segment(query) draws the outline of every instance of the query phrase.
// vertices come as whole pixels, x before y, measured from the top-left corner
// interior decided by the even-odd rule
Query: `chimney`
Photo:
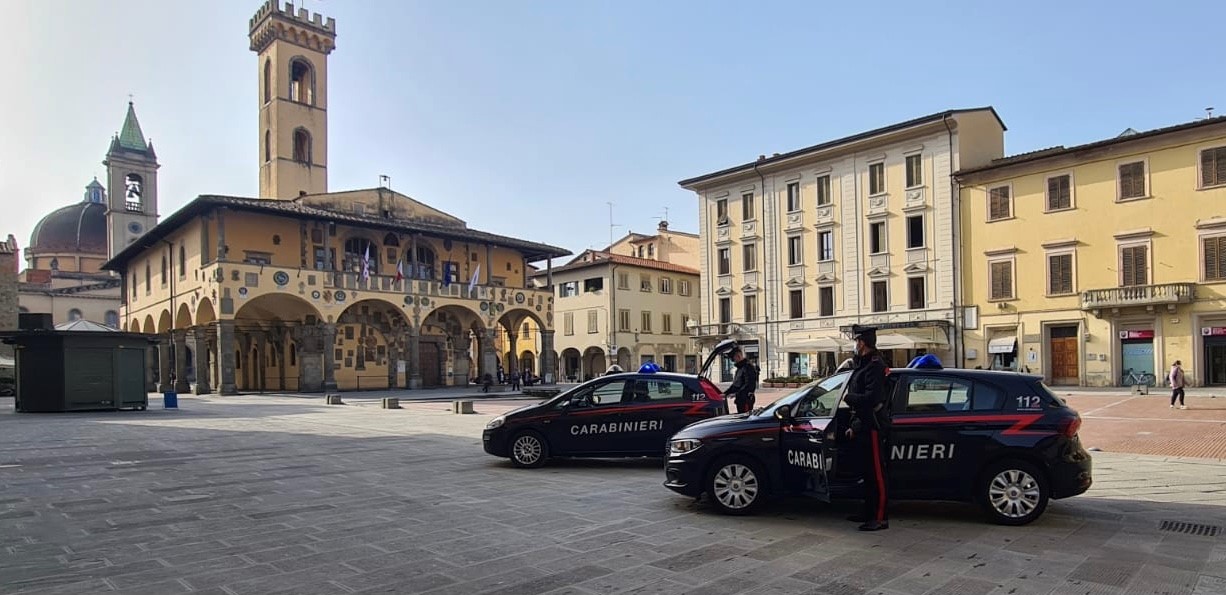
[[[668,230],[669,225],[668,221],[664,220],[661,220],[658,225],[658,230],[662,232]]]
[[[762,154],[761,153],[758,157],[758,161],[762,161],[766,159],[766,156]]]

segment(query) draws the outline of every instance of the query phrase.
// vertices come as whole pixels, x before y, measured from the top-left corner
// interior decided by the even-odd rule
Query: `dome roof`
[[[81,202],[60,208],[43,217],[34,228],[27,251],[31,253],[76,253],[105,255],[108,251],[106,212],[106,205],[99,203]]]

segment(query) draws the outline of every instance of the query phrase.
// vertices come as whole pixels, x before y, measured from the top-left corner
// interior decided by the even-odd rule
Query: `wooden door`
[[[1079,372],[1078,341],[1076,337],[1055,337],[1051,338],[1052,383],[1060,385],[1075,385],[1079,383]]]
[[[421,371],[422,383],[423,387],[437,387],[442,385],[440,369],[440,361],[438,345],[434,343],[422,342],[419,347],[419,356]]]

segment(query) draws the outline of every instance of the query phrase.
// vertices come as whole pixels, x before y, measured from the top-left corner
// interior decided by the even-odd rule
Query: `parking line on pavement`
[[[1099,411],[1113,407],[1131,401],[1143,395],[1136,395],[1125,399],[1109,404],[1087,412],[1083,414],[1082,413],[1083,417],[1091,415]]]

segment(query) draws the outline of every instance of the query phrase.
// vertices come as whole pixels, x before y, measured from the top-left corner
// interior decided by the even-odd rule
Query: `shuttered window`
[[[1226,147],[1217,147],[1201,151],[1201,186],[1210,186],[1226,184]]]
[[[1049,281],[1048,294],[1053,295],[1069,294],[1073,292],[1072,265],[1073,254],[1057,254],[1048,257],[1049,273]]]
[[[1146,196],[1145,169],[1145,163],[1139,161],[1119,166],[1119,195],[1120,199],[1126,199],[1141,198]]]
[[[1004,219],[1010,217],[1011,213],[1011,204],[1010,187],[1006,186],[989,189],[989,221]]]
[[[1048,179],[1047,200],[1047,210],[1051,211],[1071,208],[1071,180],[1069,175],[1064,175],[1053,177]]]
[[[990,299],[996,300],[1013,299],[1012,261],[999,261],[990,263]]]
[[[1143,245],[1126,247],[1121,249],[1121,286],[1139,286],[1148,284],[1148,247]]]
[[[1202,244],[1204,263],[1204,273],[1206,281],[1219,281],[1226,280],[1226,236],[1219,237],[1203,238]]]

